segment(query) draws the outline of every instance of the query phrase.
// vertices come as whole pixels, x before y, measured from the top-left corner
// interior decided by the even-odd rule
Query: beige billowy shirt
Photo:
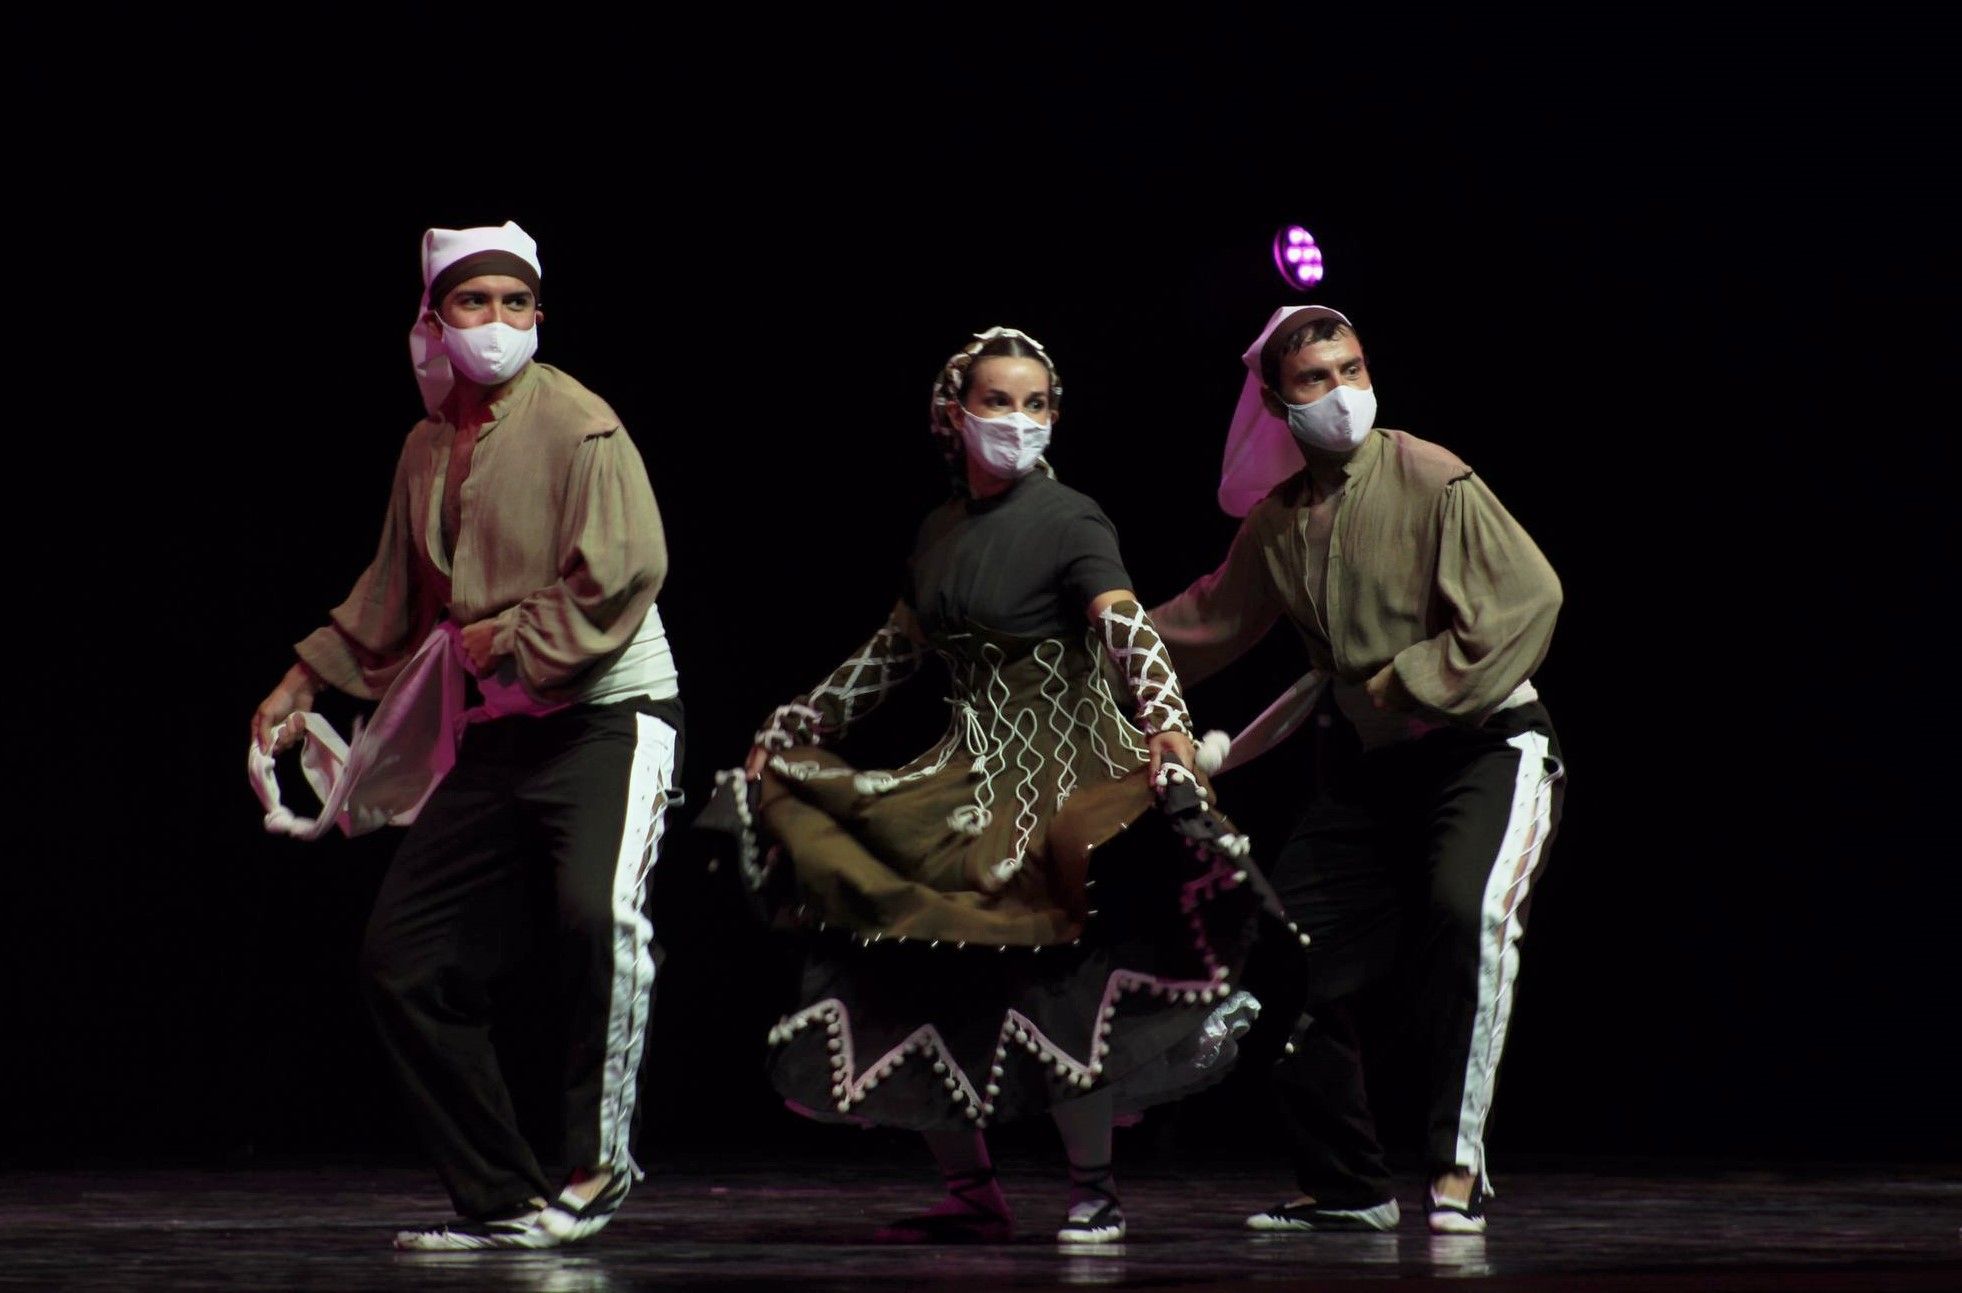
[[[456,427],[444,419],[425,419],[411,431],[400,454],[377,555],[330,621],[295,646],[299,656],[328,682],[359,697],[378,698],[437,622],[445,617],[464,625],[495,618],[494,649],[510,659],[527,688],[544,699],[576,700],[589,691],[595,670],[619,659],[647,623],[660,633],[655,603],[669,565],[662,523],[642,458],[608,405],[568,375],[534,361],[490,405],[491,420],[482,426],[462,488],[462,519],[453,556],[443,551],[440,520],[443,486]]]
[[[1402,431],[1374,430],[1344,465],[1345,480],[1324,545],[1310,530],[1310,481],[1305,470],[1279,485],[1246,516],[1223,565],[1150,614],[1188,684],[1211,675],[1250,649],[1284,614],[1301,634],[1313,662],[1341,685],[1360,685],[1390,662],[1426,717],[1476,723],[1501,706],[1528,679],[1546,655],[1562,595],[1557,577],[1530,537],[1467,466],[1447,450]]]

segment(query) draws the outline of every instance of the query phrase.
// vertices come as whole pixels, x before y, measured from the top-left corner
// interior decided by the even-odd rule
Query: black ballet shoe
[[[996,1181],[996,1172],[992,1167],[981,1171],[956,1174],[945,1178],[949,1196],[964,1205],[969,1211],[931,1212],[903,1218],[882,1227],[875,1233],[873,1241],[883,1243],[953,1244],[966,1243],[1004,1243],[1012,1240],[1012,1218],[994,1210],[993,1200],[978,1196]]]

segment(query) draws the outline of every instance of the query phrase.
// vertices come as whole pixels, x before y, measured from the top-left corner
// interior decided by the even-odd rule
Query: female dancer
[[[1207,802],[1176,677],[1122,565],[1113,527],[1093,500],[1057,482],[1042,455],[1055,426],[1062,385],[1044,348],[1016,330],[995,328],[979,334],[948,361],[933,391],[932,429],[950,465],[955,493],[921,523],[902,594],[887,623],[818,687],[774,711],[749,758],[747,871],[780,920],[810,932],[800,1002],[771,1032],[773,1078],[793,1108],[813,1116],[922,1130],[948,1187],[940,1204],[880,1232],[889,1241],[1006,1240],[1013,1224],[982,1134],[988,1125],[1042,1110],[1053,1115],[1069,1159],[1070,1193],[1059,1241],[1111,1242],[1126,1231],[1110,1163],[1113,1112],[1172,1098],[1220,1076],[1255,1003],[1232,990],[1256,909],[1242,840]],[[939,743],[902,768],[859,771],[824,747],[915,671],[931,650],[952,674],[952,725]]]

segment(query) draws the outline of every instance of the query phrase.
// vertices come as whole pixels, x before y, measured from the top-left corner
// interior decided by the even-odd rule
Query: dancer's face
[[[434,311],[442,324],[460,329],[466,329],[500,321],[520,331],[528,331],[542,319],[542,312],[530,287],[522,279],[506,275],[483,275],[466,280],[451,290]]]
[[[1344,329],[1324,340],[1306,345],[1291,353],[1282,355],[1279,363],[1280,387],[1279,391],[1263,388],[1262,395],[1269,411],[1280,417],[1286,417],[1285,404],[1310,404],[1329,394],[1340,385],[1366,390],[1372,387],[1366,360],[1358,339],[1352,331]]]
[[[971,368],[963,405],[976,416],[984,419],[1005,417],[1016,412],[1022,412],[1039,423],[1048,424],[1053,414],[1048,370],[1040,361],[1029,357],[993,356],[981,360]]]

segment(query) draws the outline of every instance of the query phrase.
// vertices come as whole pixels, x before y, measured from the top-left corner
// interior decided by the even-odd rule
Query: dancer
[[[1113,528],[1095,502],[1055,480],[1045,459],[1062,392],[1053,360],[1031,337],[995,327],[977,335],[947,362],[933,390],[930,425],[951,470],[954,495],[924,519],[890,620],[820,685],[770,715],[749,758],[759,850],[746,858],[781,919],[808,934],[800,1007],[771,1030],[773,1078],[793,1108],[813,1116],[922,1130],[948,1190],[940,1204],[881,1231],[891,1241],[1006,1240],[1012,1210],[996,1180],[983,1130],[1013,1117],[1048,1111],[1063,1138],[1071,1183],[1058,1241],[1091,1244],[1119,1240],[1127,1230],[1110,1159],[1113,1112],[1172,1098],[1222,1075],[1255,1005],[1233,988],[1256,908],[1240,839],[1210,805],[1178,683],[1122,564]],[[952,725],[937,745],[898,769],[858,771],[827,748],[935,653],[951,674]]]
[[[1301,1195],[1247,1219],[1258,1230],[1391,1229],[1400,1216],[1368,1106],[1348,1000],[1407,956],[1414,961],[1430,1076],[1428,1225],[1440,1233],[1483,1232],[1488,1184],[1484,1133],[1509,1018],[1529,900],[1559,816],[1564,777],[1558,740],[1530,679],[1547,651],[1562,594],[1554,573],[1530,538],[1473,472],[1447,450],[1401,431],[1375,428],[1376,396],[1357,331],[1339,311],[1314,306],[1279,309],[1242,359],[1250,372],[1230,434],[1220,492],[1222,507],[1246,518],[1221,567],[1151,613],[1183,676],[1194,682],[1227,667],[1285,616],[1302,636],[1316,670],[1330,680],[1319,732],[1316,783],[1303,817],[1271,867],[1273,882],[1305,943],[1306,1015],[1276,1072]]]
[[[401,1249],[544,1248],[593,1234],[614,1215],[638,1174],[630,1149],[654,969],[644,898],[681,749],[677,675],[656,603],[668,565],[662,523],[641,457],[610,407],[562,371],[533,361],[543,317],[537,244],[517,224],[428,232],[421,247],[424,294],[410,342],[428,416],[410,432],[398,462],[377,556],[326,625],[297,644],[298,660],[253,716],[253,740],[269,752],[299,739],[315,696],[328,685],[370,700],[382,696],[426,643],[446,633],[471,677],[469,725],[386,873],[361,950],[364,982],[383,1045],[459,1216],[449,1223],[398,1233]],[[565,1165],[551,1172],[520,1133],[489,1034],[492,982],[541,937],[552,952],[555,1001],[568,1038],[563,1090]],[[541,886],[552,895],[542,912],[532,903]]]

